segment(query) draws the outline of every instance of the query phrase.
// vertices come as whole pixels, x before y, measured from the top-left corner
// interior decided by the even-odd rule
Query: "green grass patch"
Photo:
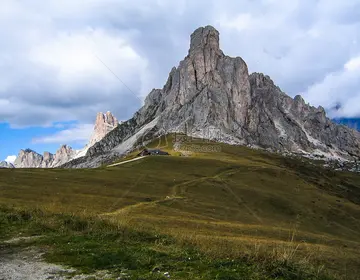
[[[274,261],[270,259],[245,256],[237,259],[230,259],[212,258],[202,253],[190,244],[180,243],[172,237],[152,232],[144,232],[125,227],[116,226],[106,221],[91,217],[85,219],[70,215],[56,214],[48,214],[37,211],[19,211],[1,208],[0,213],[1,225],[11,229],[5,233],[7,237],[20,232],[24,235],[40,234],[40,231],[34,231],[35,228],[41,229],[42,238],[36,239],[25,244],[6,245],[19,249],[25,246],[34,246],[47,248],[45,259],[49,262],[68,265],[84,273],[89,273],[101,270],[106,270],[114,274],[126,273],[132,279],[167,279],[166,275],[170,275],[171,279],[285,279],[332,279],[322,273],[317,272],[312,268],[284,261]],[[4,232],[2,226],[2,237]]]

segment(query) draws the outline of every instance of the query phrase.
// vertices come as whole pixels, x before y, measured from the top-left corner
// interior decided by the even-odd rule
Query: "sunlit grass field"
[[[360,279],[360,174],[325,170],[318,163],[296,158],[288,158],[262,151],[193,139],[190,145],[211,146],[208,153],[195,152],[186,154],[173,150],[173,135],[148,144],[150,148],[158,148],[170,152],[171,156],[151,156],[116,167],[86,170],[58,169],[0,169],[0,241],[18,236],[19,232],[26,235],[43,235],[47,237],[29,244],[33,246],[46,246],[48,250],[47,259],[52,262],[69,264],[84,271],[103,269],[118,271],[125,269],[136,279],[165,279],[163,275],[151,273],[158,266],[169,272],[174,279]],[[119,162],[132,158],[139,152],[135,151]]]

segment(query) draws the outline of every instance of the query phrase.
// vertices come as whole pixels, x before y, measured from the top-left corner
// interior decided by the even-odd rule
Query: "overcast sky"
[[[119,0],[45,0],[1,0],[0,16],[0,160],[17,153],[20,148],[33,148],[42,153],[47,148],[53,153],[59,145],[65,143],[80,147],[85,143],[91,132],[96,113],[100,111],[111,111],[121,120],[128,119],[141,106],[143,98],[153,88],[162,87],[171,68],[186,56],[189,45],[189,36],[199,26],[212,25],[219,30],[221,47],[227,55],[240,56],[247,62],[250,71],[262,72],[270,76],[290,97],[300,93],[311,105],[323,105],[331,117],[360,117],[360,0],[224,0],[220,1],[198,0],[135,0],[131,1]]]

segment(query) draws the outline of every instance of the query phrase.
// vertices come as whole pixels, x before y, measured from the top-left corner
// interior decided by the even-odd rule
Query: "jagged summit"
[[[318,154],[330,157],[347,158],[360,155],[360,133],[343,126],[336,125],[326,117],[325,110],[321,107],[316,108],[306,104],[302,97],[298,96],[293,99],[286,94],[272,81],[270,77],[261,73],[248,74],[248,68],[244,60],[239,57],[234,58],[224,55],[220,49],[219,38],[219,33],[213,26],[199,27],[190,37],[190,47],[188,55],[177,66],[172,69],[166,82],[162,89],[153,89],[146,98],[144,106],[129,120],[120,125],[89,149],[85,157],[75,160],[65,166],[72,167],[95,167],[133,149],[135,142],[150,130],[154,138],[158,135],[173,132],[180,132],[199,137],[235,144],[247,145],[269,149],[275,151],[284,151],[308,154]]]
[[[215,53],[220,54],[222,54],[222,50],[221,52],[220,47],[219,33],[214,27],[210,26],[205,26],[207,27],[201,27],[197,29],[193,32],[191,36],[190,43],[189,55],[193,55],[196,51],[201,50],[199,51],[206,49],[211,50]]]
[[[15,161],[14,162],[14,166],[18,168],[24,168],[32,166],[37,168],[42,167],[43,167],[43,159],[42,155],[41,155],[30,149],[26,149],[24,150],[20,150],[20,151]]]
[[[21,150],[22,152],[27,153],[36,152],[31,149],[28,148],[24,150]]]
[[[93,134],[89,142],[88,147],[89,147],[93,146],[96,142],[100,141],[104,136],[116,127],[119,123],[115,116],[110,112],[108,111],[105,113],[99,112],[96,117]]]

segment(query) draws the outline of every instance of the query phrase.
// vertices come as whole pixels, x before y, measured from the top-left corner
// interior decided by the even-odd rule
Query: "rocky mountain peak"
[[[56,153],[57,154],[65,153],[69,153],[73,152],[73,149],[69,146],[65,144],[63,146],[62,144]]]
[[[301,95],[297,95],[294,97],[294,101],[301,104],[305,104],[305,102],[302,96]]]
[[[68,167],[96,167],[107,161],[109,162],[120,154],[125,154],[133,149],[139,139],[144,139],[145,134],[153,138],[162,134],[177,132],[185,133],[192,136],[234,144],[239,144],[276,151],[306,154],[315,154],[327,157],[342,158],[360,157],[360,134],[346,127],[337,125],[327,118],[325,112],[322,107],[316,108],[307,104],[300,95],[293,99],[280,89],[269,76],[261,73],[254,73],[249,75],[247,65],[242,58],[225,56],[220,49],[219,40],[219,32],[211,26],[197,28],[190,38],[190,47],[188,55],[181,61],[177,67],[172,68],[167,81],[162,89],[153,89],[146,99],[143,107],[130,119],[119,126],[90,148],[85,156],[67,164]]]
[[[273,81],[268,75],[263,75],[265,74],[261,73],[254,72],[249,76],[250,82],[251,83],[253,87],[260,88],[272,87],[275,85]]]
[[[45,166],[48,167],[56,167],[61,165],[67,162],[73,158],[75,156],[76,152],[70,146],[66,145],[61,145],[60,147],[53,158],[53,160],[50,164],[50,166]]]
[[[88,147],[89,147],[93,146],[96,142],[100,141],[102,138],[116,127],[118,126],[119,122],[116,118],[112,113],[108,111],[108,112],[104,113],[100,112],[97,114],[94,129],[94,131],[89,142]]]
[[[4,161],[0,161],[0,168],[14,168],[14,165],[11,163]]]
[[[118,124],[118,120],[116,118],[110,111],[105,112],[107,113],[103,113],[101,112],[97,113],[95,124],[95,130],[103,126],[109,126],[107,125],[114,126]]]
[[[30,149],[26,149],[24,150],[20,150],[20,151],[14,163],[14,165],[16,168],[20,168],[35,167],[41,167],[41,164],[43,160],[43,156]]]
[[[221,53],[219,41],[219,33],[214,27],[210,26],[205,26],[207,27],[201,27],[197,29],[193,32],[191,36],[189,54],[191,55],[197,52],[197,51],[201,51],[205,49],[214,51],[214,52],[219,54]]]

